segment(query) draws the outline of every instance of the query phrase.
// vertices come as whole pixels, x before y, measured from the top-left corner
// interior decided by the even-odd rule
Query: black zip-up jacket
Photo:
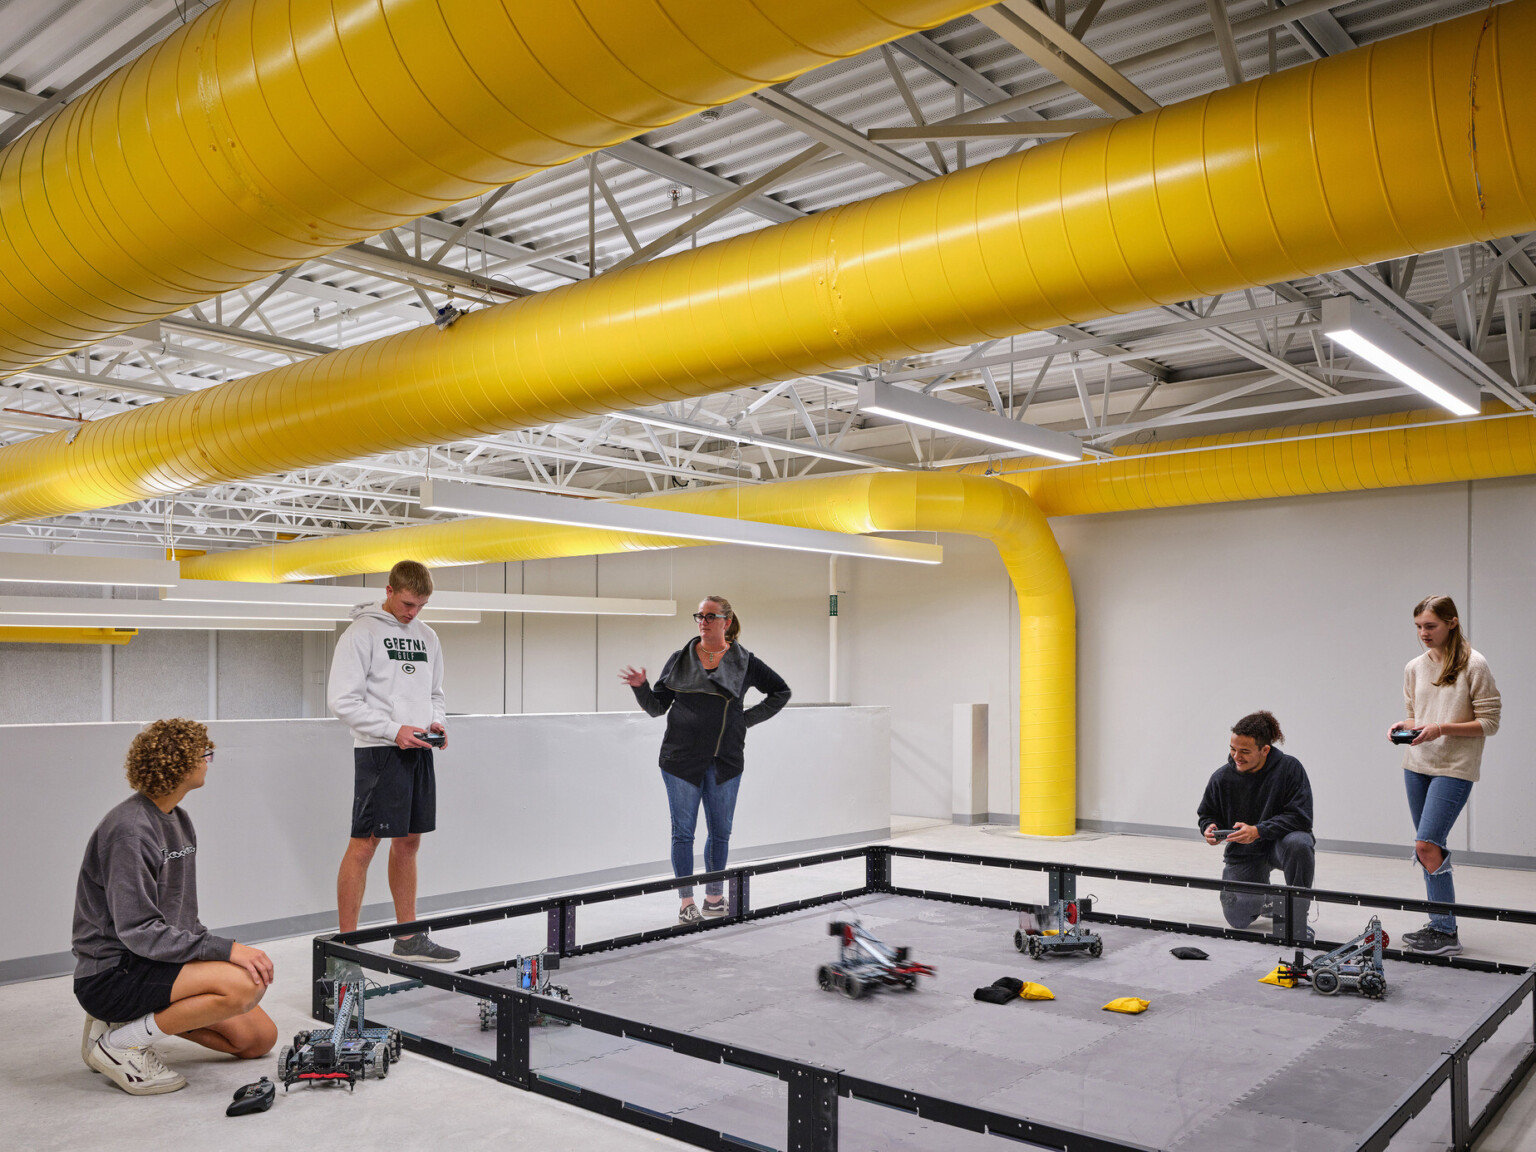
[[[1313,800],[1307,773],[1299,760],[1272,746],[1264,766],[1252,773],[1239,772],[1231,758],[1211,776],[1198,809],[1197,826],[1201,833],[1212,823],[1223,829],[1232,828],[1238,821],[1258,827],[1260,839],[1251,844],[1226,844],[1224,859],[1265,855],[1271,843],[1294,831],[1313,832]]]
[[[633,688],[637,702],[651,717],[669,716],[658,763],[663,770],[693,784],[701,784],[712,759],[717,762],[717,781],[729,780],[743,773],[746,729],[772,717],[786,705],[792,694],[786,682],[761,660],[736,643],[731,646],[718,669],[706,672],[693,653],[696,639],[669,658],[653,689],[647,681]],[[750,708],[744,708],[744,696],[748,688],[756,688],[767,697]]]

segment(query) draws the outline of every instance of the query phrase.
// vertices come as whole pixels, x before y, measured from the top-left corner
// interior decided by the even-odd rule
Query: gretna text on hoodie
[[[445,720],[442,655],[435,630],[417,620],[405,625],[376,603],[356,606],[351,613],[353,621],[337,642],[330,673],[328,699],[330,710],[352,730],[356,747],[393,745],[400,726],[410,725],[422,731]]]

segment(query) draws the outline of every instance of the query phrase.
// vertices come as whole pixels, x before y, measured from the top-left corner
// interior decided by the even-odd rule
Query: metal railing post
[[[728,879],[728,911],[731,918],[737,920],[745,919],[750,913],[750,874],[739,870]]]
[[[328,958],[323,946],[328,937],[317,936],[312,944],[311,1014],[314,1019],[326,1020],[326,1001],[321,982],[328,974]]]
[[[801,1064],[793,1068],[788,1075],[789,1092],[788,1107],[788,1133],[787,1152],[836,1152],[838,1145],[838,1084],[837,1073]]]
[[[510,995],[498,1002],[497,1021],[498,1030],[496,1071],[499,1077],[525,1089],[531,1088],[531,1051],[530,1030],[533,1014],[527,998],[515,995]]]
[[[1468,1072],[1469,1052],[1464,1048],[1460,1048],[1451,1055],[1451,1072],[1450,1081],[1452,1146],[1455,1152],[1470,1152],[1472,1145],[1472,1118],[1470,1110]]]
[[[575,943],[576,905],[562,899],[555,907],[549,909],[547,915],[547,950],[561,957],[568,956]]]
[[[871,845],[866,850],[866,886],[872,891],[888,891],[891,886],[891,854],[888,847],[883,845]]]

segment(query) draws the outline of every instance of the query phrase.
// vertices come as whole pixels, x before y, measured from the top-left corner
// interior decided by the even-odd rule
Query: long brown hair
[[[1459,675],[1467,666],[1471,651],[1471,646],[1460,623],[1458,610],[1451,597],[1444,595],[1432,595],[1420,601],[1413,610],[1414,618],[1427,611],[1452,628],[1447,640],[1441,673],[1434,682],[1436,686],[1450,685],[1455,683]]]
[[[735,642],[740,633],[741,625],[739,617],[727,599],[719,595],[707,595],[703,600],[717,603],[730,617],[730,621],[726,628],[725,639],[729,642]]]

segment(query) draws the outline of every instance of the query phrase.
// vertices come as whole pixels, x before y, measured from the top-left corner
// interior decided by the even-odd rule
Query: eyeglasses
[[[206,761],[213,761],[215,754],[215,750],[209,749],[203,753],[202,758]]]
[[[693,613],[693,619],[697,622],[703,623],[706,622],[725,621],[731,618],[729,614],[702,613]]]

